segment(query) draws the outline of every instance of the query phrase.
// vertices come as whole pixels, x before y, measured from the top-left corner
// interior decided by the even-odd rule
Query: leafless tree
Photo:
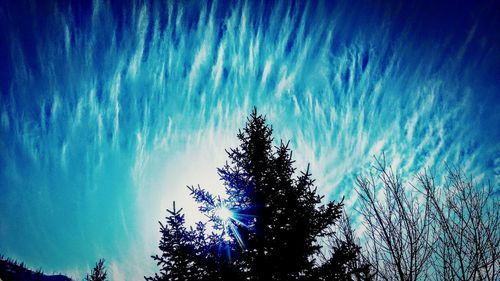
[[[361,175],[357,177],[357,189],[360,199],[359,210],[366,230],[364,238],[367,258],[375,269],[377,279],[386,280],[498,280],[500,264],[500,208],[497,197],[493,194],[491,185],[478,185],[471,179],[466,178],[463,171],[457,168],[448,168],[448,175],[441,186],[436,185],[434,177],[427,172],[417,175],[415,184],[403,184],[400,177],[387,167],[385,160],[375,159],[375,166],[369,175]]]
[[[448,168],[448,176],[444,186],[436,186],[434,178],[427,173],[417,176],[423,191],[432,208],[432,220],[436,222],[433,226],[435,230],[437,239],[435,249],[431,259],[431,266],[435,269],[436,275],[447,280],[498,280],[500,273],[500,209],[498,198],[493,195],[491,184],[485,185],[476,185],[472,179],[465,177],[463,171],[458,168]]]
[[[366,229],[365,245],[367,257],[376,272],[377,279],[386,280],[403,280],[408,281],[428,279],[430,272],[427,265],[432,252],[434,240],[432,233],[432,224],[431,207],[428,200],[421,200],[416,194],[406,190],[401,181],[400,177],[386,166],[385,160],[376,159],[376,164],[369,176],[357,176],[357,190],[361,201],[359,210],[362,216],[364,225]]]

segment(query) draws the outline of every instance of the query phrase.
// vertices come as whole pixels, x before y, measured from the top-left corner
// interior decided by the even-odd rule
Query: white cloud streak
[[[169,0],[164,5],[148,3],[114,13],[109,3],[94,0],[90,24],[86,18],[79,26],[69,11],[61,11],[50,17],[52,32],[34,36],[37,66],[29,66],[29,54],[22,53],[21,39],[11,34],[11,57],[15,63],[11,92],[2,96],[0,118],[2,131],[2,160],[5,168],[1,176],[10,185],[2,188],[12,195],[38,194],[40,202],[31,204],[15,201],[0,209],[0,215],[11,215],[14,204],[45,212],[47,201],[55,215],[63,218],[69,206],[76,211],[69,215],[77,224],[72,232],[89,239],[90,249],[78,248],[74,254],[84,258],[58,262],[54,269],[73,271],[79,261],[97,259],[96,252],[109,256],[111,277],[115,281],[151,273],[154,268],[148,261],[158,242],[157,223],[174,199],[184,207],[191,221],[196,220],[196,207],[190,203],[185,186],[200,183],[215,191],[219,186],[215,168],[225,163],[224,149],[236,145],[235,134],[254,104],[275,128],[276,139],[291,139],[298,168],[303,169],[310,163],[320,191],[331,199],[339,200],[345,194],[347,207],[355,207],[357,198],[353,190],[353,177],[384,151],[398,172],[409,174],[425,167],[442,169],[445,162],[463,164],[467,171],[479,177],[491,177],[498,186],[500,157],[498,141],[481,139],[481,114],[477,114],[471,95],[478,95],[476,85],[455,73],[465,67],[464,54],[476,40],[474,26],[463,46],[442,63],[440,56],[448,47],[446,38],[435,43],[436,53],[428,53],[422,48],[407,46],[408,35],[398,35],[384,22],[381,28],[355,29],[342,25],[350,20],[348,3],[340,3],[330,15],[327,7],[297,3],[295,8],[280,1],[268,11],[264,3],[200,3],[189,5]],[[11,253],[26,253],[14,246],[11,229],[12,218],[0,231],[0,248],[7,247]],[[56,224],[43,216],[32,219],[32,229]],[[100,238],[91,228],[100,227],[104,222],[110,223],[109,234]],[[380,20],[377,15],[367,14],[367,22]],[[117,239],[121,245],[107,245],[106,239]],[[31,261],[44,264],[42,257],[32,256]],[[45,238],[54,235],[54,230],[45,228]],[[47,253],[55,253],[60,246],[55,244]],[[63,203],[70,196],[76,205]],[[68,245],[74,241],[64,238],[61,243]]]

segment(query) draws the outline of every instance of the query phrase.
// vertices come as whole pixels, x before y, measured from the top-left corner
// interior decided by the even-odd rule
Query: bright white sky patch
[[[214,211],[215,215],[221,219],[223,221],[225,221],[229,220],[233,217],[232,213],[227,207],[223,206],[218,206]]]

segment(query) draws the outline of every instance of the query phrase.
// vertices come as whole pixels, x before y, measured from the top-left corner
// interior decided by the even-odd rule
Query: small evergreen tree
[[[96,264],[92,271],[90,275],[88,273],[85,279],[85,281],[105,281],[107,276],[107,273],[104,264],[104,259],[100,259]]]
[[[168,214],[166,226],[160,222],[160,231],[162,235],[159,246],[162,254],[151,257],[157,261],[157,265],[161,267],[160,275],[157,274],[153,277],[147,277],[146,280],[209,280],[205,266],[206,262],[202,259],[207,257],[201,254],[206,254],[208,245],[205,241],[205,226],[201,222],[197,224],[196,229],[190,228],[186,228],[184,214],[181,213],[182,209],[176,209],[174,201],[172,210],[167,210]]]
[[[281,142],[277,148],[273,146],[272,129],[266,124],[265,119],[254,110],[251,115],[246,126],[237,136],[241,143],[239,147],[227,151],[229,160],[218,172],[223,183],[227,198],[216,197],[200,187],[190,187],[191,194],[200,205],[199,210],[206,215],[213,226],[212,234],[206,235],[206,224],[200,223],[194,228],[185,228],[184,217],[179,210],[169,210],[166,227],[161,224],[162,237],[160,243],[161,256],[153,256],[160,267],[160,274],[145,280],[267,280],[354,280],[361,270],[353,270],[352,265],[358,265],[359,247],[351,243],[342,243],[331,249],[331,255],[321,262],[317,259],[322,246],[318,239],[331,237],[335,234],[331,230],[342,214],[342,203],[329,202],[321,205],[322,196],[318,195],[309,168],[296,176],[289,144]]]

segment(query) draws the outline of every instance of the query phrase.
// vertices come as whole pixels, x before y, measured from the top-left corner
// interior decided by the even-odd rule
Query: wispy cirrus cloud
[[[8,44],[2,47],[8,62],[2,69],[11,78],[2,83],[0,111],[2,181],[0,207],[0,251],[50,270],[84,273],[100,256],[109,260],[112,279],[153,273],[154,264],[148,261],[159,238],[157,222],[174,199],[184,206],[190,220],[199,219],[184,186],[199,183],[216,192],[220,186],[215,169],[225,162],[224,149],[238,144],[235,135],[254,105],[267,117],[275,131],[276,140],[291,140],[298,168],[303,169],[310,163],[320,191],[330,199],[338,200],[345,194],[348,208],[357,205],[352,181],[356,174],[370,165],[373,157],[384,153],[398,171],[407,175],[427,167],[442,171],[445,162],[459,165],[479,178],[490,179],[498,186],[500,156],[498,144],[498,84],[493,82],[492,70],[499,65],[495,55],[499,45],[488,36],[489,23],[452,9],[463,22],[454,30],[429,13],[426,22],[418,19],[426,6],[400,5],[398,14],[384,4],[339,2],[335,4],[306,2],[235,2],[185,3],[181,1],[133,3],[128,6],[95,1],[91,4],[8,4],[0,12],[12,11],[0,21],[7,28]],[[19,241],[32,241],[33,249]],[[33,237],[33,230],[39,230],[39,236]]]

